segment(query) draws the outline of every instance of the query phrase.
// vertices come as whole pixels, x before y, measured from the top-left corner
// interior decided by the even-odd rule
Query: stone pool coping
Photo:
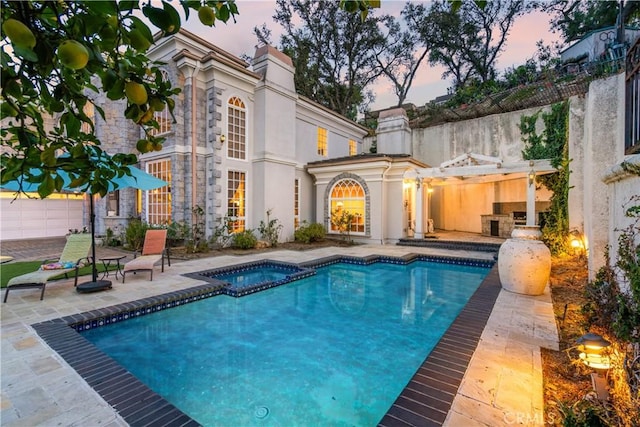
[[[97,392],[131,425],[181,425],[194,426],[199,424],[149,388],[109,357],[96,348],[77,332],[121,321],[221,294],[223,287],[213,284],[205,284],[148,298],[38,323],[32,326],[45,342],[71,365],[93,389]],[[496,265],[490,272],[429,356],[425,360],[412,379],[381,421],[380,425],[416,424],[423,425],[443,425],[469,361],[473,354],[500,289]],[[378,262],[408,263],[417,260],[430,260],[444,263],[490,267],[495,261],[418,254],[411,253],[400,257],[373,255],[362,257],[335,255],[298,264],[308,268],[318,267],[338,262],[349,262],[363,264]]]

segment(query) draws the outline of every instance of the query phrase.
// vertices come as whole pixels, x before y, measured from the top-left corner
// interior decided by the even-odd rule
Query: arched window
[[[228,157],[236,159],[246,159],[246,108],[244,102],[236,96],[229,99],[228,106],[228,116],[227,147]]]
[[[366,204],[365,191],[359,183],[351,178],[347,178],[337,182],[332,189],[330,194],[329,203],[331,218],[331,222],[330,227],[333,232],[365,233],[365,220]]]

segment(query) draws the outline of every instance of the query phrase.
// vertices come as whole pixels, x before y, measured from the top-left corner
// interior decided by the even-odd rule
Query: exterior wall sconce
[[[224,143],[226,140],[226,139],[225,135],[221,135],[220,137],[220,141],[223,145]]]
[[[610,368],[610,359],[607,355],[602,353],[612,344],[598,334],[588,333],[577,339],[578,347],[580,352],[579,357],[586,366],[595,370],[596,372],[591,374],[592,386],[599,400],[604,401],[608,399],[608,387],[606,373]]]
[[[418,189],[419,189],[421,185],[421,181],[420,177],[416,177],[415,182],[417,190]]]
[[[536,177],[536,174],[534,168],[534,162],[535,161],[531,160],[529,161],[529,165],[531,168],[527,175],[528,181],[529,186],[533,185],[535,181]]]
[[[434,192],[434,188],[430,185],[428,185],[427,189],[427,193],[431,194],[432,193]]]

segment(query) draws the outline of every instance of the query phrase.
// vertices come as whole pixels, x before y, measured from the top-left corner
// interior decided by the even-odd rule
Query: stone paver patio
[[[134,276],[125,283],[115,282],[112,290],[91,294],[79,294],[74,291],[72,280],[60,281],[47,286],[44,302],[39,300],[39,290],[11,291],[8,302],[1,305],[1,422],[3,426],[43,426],[62,425],[121,426],[127,424],[60,356],[46,345],[30,325],[44,321],[191,287],[201,282],[180,275],[186,273],[262,259],[301,262],[333,255],[367,256],[372,255],[402,256],[409,253],[491,259],[490,253],[445,250],[385,245],[363,245],[347,248],[332,247],[300,252],[282,250],[243,256],[223,256],[176,262],[163,273],[157,271],[151,283],[145,274]],[[540,347],[557,349],[557,332],[548,289],[541,297],[531,297],[501,291],[444,424],[450,426],[543,425],[542,374]]]

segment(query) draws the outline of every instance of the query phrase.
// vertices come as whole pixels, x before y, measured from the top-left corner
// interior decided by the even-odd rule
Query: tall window
[[[228,202],[227,204],[228,208],[227,215],[231,224],[231,232],[241,232],[245,230],[246,218],[246,194],[245,190],[246,180],[245,172],[235,171],[228,171]]]
[[[317,133],[317,151],[318,155],[325,157],[328,155],[327,136],[327,130],[323,128],[319,127],[318,126]]]
[[[153,190],[147,191],[147,222],[150,224],[169,224],[171,221],[171,198],[170,185]],[[169,159],[160,160],[147,163],[147,172],[152,175],[171,184],[171,162]]]
[[[107,216],[119,216],[119,190],[115,190],[107,193]]]
[[[84,114],[93,122],[95,127],[95,109],[94,105],[90,102],[88,102],[84,105],[83,110]],[[92,129],[91,125],[85,122],[82,122],[81,127],[81,131],[84,133],[89,134],[93,133],[93,129]]]
[[[158,135],[167,133],[172,131],[172,120],[171,116],[169,112],[169,108],[165,105],[164,109],[161,111],[156,111],[154,114],[154,118],[158,123],[159,126],[157,130],[155,128],[151,130],[152,135]],[[169,77],[167,72],[165,70],[161,70],[162,77],[165,81],[169,81]]]
[[[246,110],[244,102],[236,97],[229,98],[228,109],[228,130],[227,134],[228,152],[228,157],[238,159],[246,159]]]
[[[352,179],[344,179],[337,182],[331,191],[329,203],[332,221],[331,222],[331,231],[341,231],[335,220],[337,218],[352,217],[349,226],[351,233],[365,233],[365,206],[366,202],[364,189],[358,182]]]
[[[299,179],[296,178],[294,181],[294,229],[298,229],[300,224],[299,209]]]
[[[355,140],[351,140],[350,138],[349,143],[349,155],[352,156],[357,154],[357,144]]]

